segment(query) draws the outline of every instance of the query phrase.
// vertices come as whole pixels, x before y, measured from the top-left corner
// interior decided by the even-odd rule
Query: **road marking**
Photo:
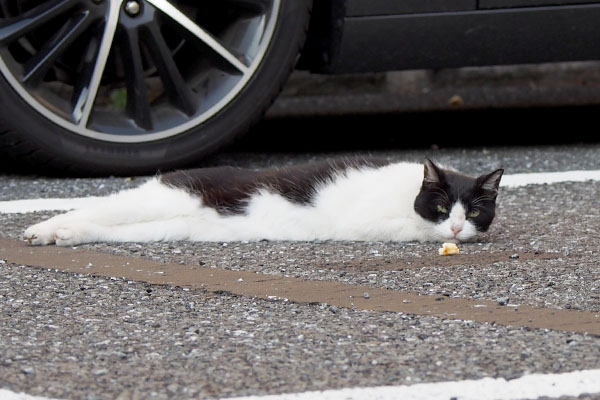
[[[16,393],[9,390],[4,389],[0,389],[0,399],[5,400],[53,400],[45,397],[32,396],[24,393]]]
[[[90,206],[98,203],[102,201],[103,197],[84,197],[80,198],[58,198],[36,199],[31,199],[8,201],[0,201],[0,213],[29,213],[43,211],[67,211]]]
[[[0,201],[0,213],[27,213],[45,211],[66,211],[85,207],[96,204],[102,201],[103,197],[83,197],[81,198],[60,198],[32,199],[5,201]],[[565,182],[581,182],[591,180],[600,181],[600,170],[575,170],[577,171],[531,173],[511,174],[503,176],[500,186],[503,187],[513,188],[522,186],[540,184],[549,184]]]
[[[597,181],[600,180],[600,170],[576,170],[572,171],[555,172],[533,173],[508,174],[502,177],[500,187],[517,187],[538,184],[549,184],[565,182],[581,182],[591,180]]]
[[[228,400],[359,400],[365,399],[376,400],[446,400],[455,398],[459,400],[510,400],[533,399],[544,397],[558,398],[562,396],[568,396],[577,397],[585,393],[589,394],[600,393],[600,369],[557,374],[535,374],[527,375],[511,380],[487,378],[476,380],[467,380],[450,382],[428,383],[398,386],[388,386],[365,388],[350,388],[289,394],[229,398]]]
[[[197,265],[167,264],[140,258],[119,256],[95,251],[51,246],[33,247],[20,241],[0,238],[0,255],[5,262],[16,264],[98,276],[122,278],[149,283],[203,289],[213,293],[226,292],[242,296],[259,298],[267,300],[280,300],[301,303],[322,303],[342,307],[382,312],[398,312],[456,320],[464,320],[510,326],[516,326],[600,335],[600,313],[567,309],[540,308],[527,305],[500,305],[497,301],[477,299],[447,297],[436,295],[421,295],[415,292],[386,289],[332,281],[310,280],[286,276],[264,274],[253,272],[201,267]],[[366,290],[369,294],[368,299],[364,295]],[[391,269],[398,267],[390,265]]]
[[[411,385],[350,388],[272,395],[227,398],[227,400],[361,400],[365,399],[376,400],[446,400],[454,398],[458,400],[513,400],[536,399],[542,397],[558,398],[562,396],[577,397],[584,394],[600,394],[600,369],[595,370],[583,370],[557,374],[532,374],[508,381],[503,378],[486,378],[475,380],[466,380],[415,384]],[[32,396],[22,393],[16,393],[0,388],[0,398],[7,400],[51,400],[47,398]]]

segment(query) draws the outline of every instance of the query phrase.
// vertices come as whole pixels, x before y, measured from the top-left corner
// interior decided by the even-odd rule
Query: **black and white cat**
[[[326,161],[272,170],[256,171],[227,167],[207,168],[175,172],[156,177],[137,188],[122,191],[107,197],[98,204],[59,215],[28,228],[23,236],[30,244],[67,246],[92,242],[140,242],[186,240],[197,241],[316,240],[385,241],[436,241],[455,242],[472,240],[477,233],[488,229],[495,215],[495,204],[503,168],[475,178],[436,165],[428,159],[422,164],[387,161],[367,158]]]

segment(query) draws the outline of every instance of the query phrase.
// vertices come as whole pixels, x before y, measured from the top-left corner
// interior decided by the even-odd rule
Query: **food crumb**
[[[460,251],[456,244],[454,243],[443,243],[442,248],[438,249],[439,255],[451,255],[458,254]]]

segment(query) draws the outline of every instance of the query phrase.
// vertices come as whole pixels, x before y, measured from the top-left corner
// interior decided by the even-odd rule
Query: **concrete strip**
[[[476,380],[467,380],[452,382],[440,382],[398,386],[386,386],[367,388],[350,388],[289,394],[230,398],[230,400],[356,400],[362,399],[383,400],[393,400],[397,399],[410,400],[452,399],[471,400],[512,400],[546,398],[558,398],[564,396],[577,397],[583,394],[600,393],[600,370],[584,370],[560,374],[532,374],[508,381],[502,378],[487,378]]]
[[[503,187],[517,187],[535,184],[550,184],[564,182],[582,182],[590,180],[600,181],[600,170],[576,170],[572,171],[549,172],[537,173],[526,173],[507,175],[502,178],[500,186]]]
[[[434,296],[422,296],[415,293],[391,290],[327,281],[317,281],[242,271],[235,271],[191,265],[165,264],[142,259],[69,248],[45,247],[30,247],[19,241],[0,238],[0,258],[9,263],[80,273],[142,281],[152,284],[161,284],[203,289],[213,292],[225,292],[243,296],[250,296],[270,300],[282,299],[303,303],[326,303],[331,305],[384,312],[398,312],[433,316],[449,319],[468,320],[506,325],[584,333],[600,335],[600,313],[582,311],[539,308],[526,305],[512,306],[502,306],[492,301]]]
[[[7,201],[0,202],[0,213],[28,213],[47,210],[66,211],[92,206],[100,203],[105,200],[103,197],[81,197],[79,198],[66,198],[30,199]]]
[[[305,71],[295,71],[283,90],[265,116],[271,118],[359,115],[447,110],[486,109],[588,105],[598,105],[600,72],[598,61],[458,68],[454,69],[395,71],[376,73],[329,75],[311,74]],[[458,97],[461,101],[453,101]]]
[[[0,389],[0,399],[5,400],[52,400],[52,399],[44,397],[34,396],[29,395],[25,393],[18,393],[5,389]]]

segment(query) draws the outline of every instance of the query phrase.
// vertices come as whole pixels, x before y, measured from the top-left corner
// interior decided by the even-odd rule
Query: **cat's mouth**
[[[460,231],[462,232],[453,233],[449,233],[445,232],[440,234],[440,241],[442,242],[453,243],[467,242],[472,240],[476,236],[473,234],[469,234],[468,232]]]
[[[475,237],[477,233],[477,229],[470,221],[466,221],[461,224],[454,222],[449,219],[444,222],[436,227],[436,232],[441,241],[451,243],[456,243],[463,242],[471,240]]]

